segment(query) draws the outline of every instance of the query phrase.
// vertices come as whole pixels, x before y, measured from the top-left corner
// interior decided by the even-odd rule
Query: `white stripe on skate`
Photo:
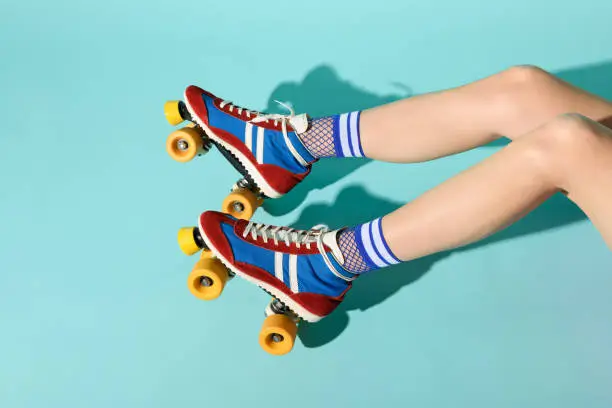
[[[289,256],[289,272],[290,288],[292,292],[297,293],[298,293],[299,289],[298,290],[297,263],[297,255],[293,254]]]
[[[261,164],[263,164],[264,154],[264,130],[266,130],[262,127],[258,127],[257,129],[257,133],[256,137],[257,141],[256,156],[256,160]]]
[[[247,124],[246,122],[245,133],[245,143],[248,150],[252,152],[252,141],[253,131],[252,133],[253,128],[253,124],[248,122]]]
[[[283,254],[279,252],[275,252],[275,261],[274,259],[275,274],[276,278],[283,282],[284,275],[283,272]]]

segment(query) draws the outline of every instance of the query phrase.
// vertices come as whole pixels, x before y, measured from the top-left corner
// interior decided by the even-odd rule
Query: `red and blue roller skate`
[[[213,299],[220,295],[227,280],[235,274],[255,284],[270,294],[273,300],[267,310],[267,317],[260,338],[260,343],[265,350],[273,354],[284,354],[292,348],[297,330],[296,322],[300,319],[310,322],[317,322],[334,311],[343,300],[356,276],[342,267],[344,260],[337,242],[337,231],[331,231],[322,225],[306,231],[257,223],[236,218],[220,212],[208,211],[200,216],[198,227],[182,229],[179,233],[179,244],[185,253],[192,254],[203,248],[202,258],[197,264],[189,278],[188,285],[194,295],[202,299]]]
[[[290,107],[290,115],[266,114],[241,108],[210,93],[196,86],[190,86],[185,90],[184,101],[168,101],[165,106],[166,119],[175,126],[186,120],[193,123],[172,133],[167,140],[167,150],[171,157],[178,161],[186,162],[209,150],[212,145],[216,146],[221,152],[244,177],[234,187],[234,194],[229,196],[223,207],[223,211],[243,219],[249,219],[265,197],[278,198],[290,191],[309,174],[312,165],[316,160],[307,150],[297,135],[308,130],[309,122],[307,114],[295,115]]]

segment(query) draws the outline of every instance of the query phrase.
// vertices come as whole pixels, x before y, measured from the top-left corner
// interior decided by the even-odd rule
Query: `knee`
[[[553,75],[541,68],[534,65],[517,65],[507,69],[500,74],[501,79],[510,85],[530,88],[544,86],[550,83],[550,81],[553,77]]]
[[[579,141],[596,135],[600,125],[591,119],[579,113],[566,113],[558,116],[544,126],[551,135],[556,135],[555,138],[567,142]]]
[[[517,141],[516,143],[522,144],[526,162],[533,166],[545,177],[558,184],[559,180],[555,180],[559,175],[564,173],[566,168],[575,166],[590,160],[597,148],[597,136],[596,123],[581,115],[572,113],[558,116]]]
[[[568,159],[571,157],[584,158],[589,158],[588,152],[592,150],[597,143],[598,136],[600,131],[600,125],[596,122],[582,115],[575,113],[567,113],[558,116],[542,127],[538,133],[544,147],[548,153]]]
[[[497,75],[498,86],[496,87],[498,91],[493,102],[498,109],[504,112],[513,112],[516,114],[522,114],[525,110],[529,110],[535,104],[539,104],[542,97],[550,93],[556,82],[552,78],[554,77],[546,71],[538,67],[531,65],[522,65],[512,67],[503,71]]]

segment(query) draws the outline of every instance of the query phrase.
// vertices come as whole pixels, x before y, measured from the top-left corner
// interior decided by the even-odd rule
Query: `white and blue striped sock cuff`
[[[365,157],[361,144],[360,133],[360,121],[361,111],[356,111],[339,115],[334,118],[334,143],[337,157]]]
[[[381,268],[397,264],[401,262],[392,252],[384,236],[382,229],[382,218],[378,218],[370,222],[363,224],[355,228],[356,236],[357,246],[367,264],[373,269]]]

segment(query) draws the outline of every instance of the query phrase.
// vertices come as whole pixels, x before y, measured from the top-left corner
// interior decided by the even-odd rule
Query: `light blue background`
[[[187,165],[171,161],[163,145],[170,130],[161,107],[166,100],[180,98],[186,85],[196,84],[252,109],[268,109],[272,98],[293,101],[298,110],[320,115],[374,106],[396,98],[464,84],[518,63],[538,64],[604,97],[612,98],[612,1],[586,0],[571,3],[548,0],[329,1],[119,1],[2,1],[0,17],[0,407],[37,407],[329,407],[610,407],[612,403],[612,257],[594,228],[572,204],[557,196],[522,222],[490,240],[461,251],[435,256],[362,278],[339,311],[316,326],[305,326],[293,353],[279,359],[260,350],[257,337],[267,296],[242,281],[234,281],[218,302],[202,303],[188,293],[185,280],[195,260],[179,253],[175,236],[178,227],[194,224],[201,210],[217,209],[237,175],[217,152]],[[488,147],[418,166],[347,161],[321,165],[306,185],[255,215],[258,221],[307,226],[321,222],[337,227],[384,214],[492,153],[497,147]]]

